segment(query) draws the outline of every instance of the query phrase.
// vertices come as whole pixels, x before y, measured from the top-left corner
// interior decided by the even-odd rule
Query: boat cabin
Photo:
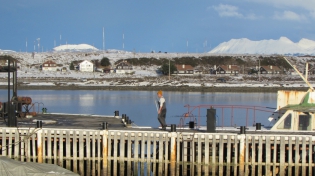
[[[311,89],[307,92],[303,91],[278,91],[277,105],[277,109],[273,115],[269,118],[270,121],[274,123],[274,124],[271,130],[276,131],[315,131],[315,114],[314,116],[315,110],[315,93]]]

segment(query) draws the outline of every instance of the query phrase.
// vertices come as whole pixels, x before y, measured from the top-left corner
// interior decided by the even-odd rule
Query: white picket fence
[[[177,175],[273,175],[277,174],[284,175],[311,175],[315,174],[314,166],[315,138],[310,135],[263,135],[212,133],[201,133],[154,131],[110,130],[71,129],[35,128],[0,128],[0,135],[1,155],[20,161],[56,164],[81,175]]]

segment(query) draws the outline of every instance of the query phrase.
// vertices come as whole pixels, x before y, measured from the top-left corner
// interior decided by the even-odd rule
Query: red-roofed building
[[[184,75],[184,74],[188,75],[187,74],[191,75],[194,74],[194,69],[191,65],[187,65],[183,64],[181,65],[175,65],[177,70],[178,71],[174,71],[174,74],[179,74],[177,75],[182,74]]]
[[[52,61],[53,60],[49,60],[45,62],[42,64],[42,70],[45,71],[56,71],[57,70],[57,66],[56,62]]]
[[[233,75],[239,74],[240,70],[240,67],[236,65],[220,65],[222,66],[218,66],[215,70],[216,70],[216,74],[235,74]]]
[[[125,74],[126,73],[130,73],[134,72],[133,67],[132,65],[125,61],[123,61],[117,64],[115,69],[115,73],[121,73]]]
[[[280,74],[281,70],[279,67],[270,65],[268,66],[261,66],[260,69],[260,73],[263,74]]]

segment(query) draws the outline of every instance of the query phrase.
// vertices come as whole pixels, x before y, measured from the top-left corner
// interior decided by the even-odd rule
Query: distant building
[[[287,71],[286,74],[291,75],[300,75],[293,69],[291,69]]]
[[[79,67],[78,67],[81,72],[93,72],[94,70],[94,64],[92,62],[85,60],[79,63]]]
[[[67,68],[66,67],[62,67],[61,72],[66,72],[67,70]]]
[[[102,69],[103,73],[113,73],[115,71],[113,69],[109,67],[106,67]]]
[[[269,66],[261,66],[259,71],[260,71],[261,74],[279,74],[281,73],[281,69],[279,67],[271,65],[267,65]]]
[[[196,75],[201,74],[209,74],[209,69],[207,69],[201,66],[197,66],[199,67],[195,67],[194,69],[194,73],[195,75],[198,74]]]
[[[57,70],[57,66],[56,62],[52,61],[53,60],[49,60],[45,62],[42,64],[42,70],[45,71],[56,71]]]
[[[115,68],[115,72],[118,73],[131,73],[133,72],[133,68],[132,65],[125,61],[121,61],[123,62],[118,63]]]
[[[175,65],[175,66],[177,70],[178,71],[174,71],[174,74],[183,75],[188,75],[186,74],[191,75],[195,74],[194,73],[194,69],[191,65],[187,65],[184,64],[180,65]]]
[[[236,65],[223,65],[216,67],[215,71],[216,73],[217,74],[226,74],[235,75],[239,74],[240,70],[240,67]]]

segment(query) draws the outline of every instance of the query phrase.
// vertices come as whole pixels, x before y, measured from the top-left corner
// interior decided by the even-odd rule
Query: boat
[[[188,129],[207,130],[208,126],[202,126],[200,123],[200,115],[198,116],[193,115],[193,110],[199,108],[208,108],[228,109],[232,109],[240,108],[248,110],[269,112],[272,114],[267,117],[270,122],[271,126],[264,126],[259,123],[254,123],[252,127],[246,123],[245,129],[248,131],[255,131],[259,130],[275,132],[296,132],[315,131],[315,94],[314,89],[307,79],[307,75],[303,76],[284,56],[284,58],[300,76],[308,86],[310,88],[306,91],[297,91],[279,90],[277,93],[277,106],[274,111],[271,111],[272,108],[268,107],[249,106],[231,105],[201,105],[195,106],[185,105],[188,109],[188,113],[184,113],[181,118],[181,122],[179,124],[179,129]],[[224,126],[220,126],[216,125],[215,131],[236,131],[243,130],[242,127],[233,126],[233,117],[231,117],[231,127]],[[190,118],[189,123],[185,124],[185,119]],[[218,121],[218,118],[215,120]]]
[[[305,76],[305,78],[284,56],[284,58],[300,76],[308,86],[309,88],[307,92],[299,91],[278,91],[277,106],[276,114],[275,112],[270,118],[270,121],[273,121],[274,123],[273,127],[269,130],[276,131],[315,131],[315,115],[314,117],[315,110],[315,94],[314,89]],[[306,69],[307,71],[307,66]]]

